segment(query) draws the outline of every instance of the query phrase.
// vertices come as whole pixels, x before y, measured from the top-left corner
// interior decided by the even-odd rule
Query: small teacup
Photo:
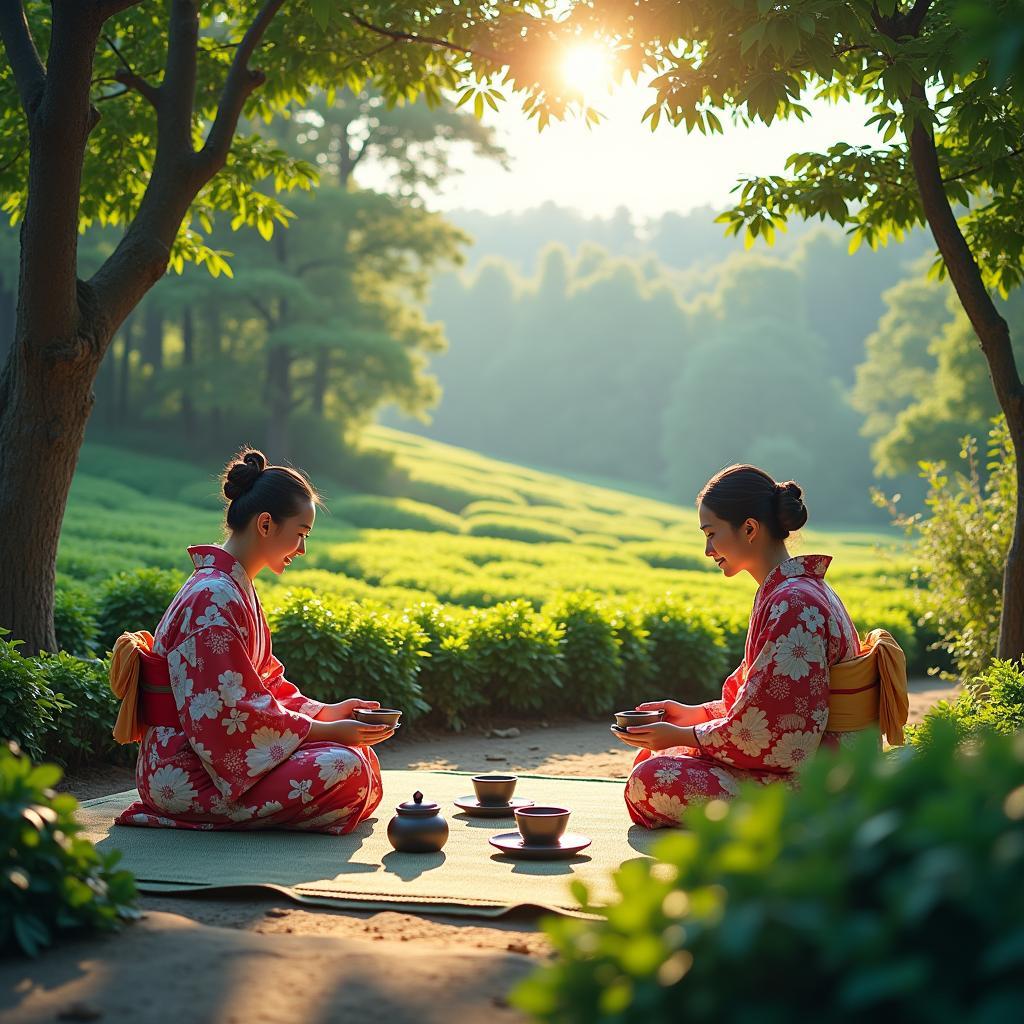
[[[571,811],[567,808],[551,806],[533,806],[516,809],[514,813],[518,828],[526,845],[555,845],[565,831]]]
[[[357,721],[367,725],[380,725],[397,726],[402,711],[394,709],[376,709],[356,708],[353,713]]]
[[[615,713],[616,724],[621,728],[627,728],[631,726],[641,726],[654,724],[663,720],[664,716],[664,711],[643,711],[629,710]]]
[[[482,805],[493,806],[503,806],[508,804],[512,797],[518,780],[516,775],[499,775],[480,775],[471,778],[478,802]]]

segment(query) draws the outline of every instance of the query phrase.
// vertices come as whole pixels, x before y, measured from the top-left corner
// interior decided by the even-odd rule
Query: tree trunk
[[[324,414],[325,395],[328,383],[330,359],[329,349],[323,348],[317,352],[312,383],[312,410],[316,416],[322,418]]]
[[[997,657],[1019,660],[1024,654],[1024,494],[1024,390],[1014,356],[1009,329],[986,288],[978,265],[960,229],[946,194],[933,135],[916,122],[908,138],[911,160],[925,216],[959,299],[972,325],[988,364],[993,386],[1012,438],[1017,468],[1017,501],[1012,539],[1004,572],[1002,613]],[[916,86],[912,95],[922,104],[927,101],[923,86]]]
[[[182,315],[183,363],[186,374],[182,389],[181,410],[183,434],[187,445],[191,447],[196,438],[195,410],[190,389],[193,385],[194,361],[194,317],[191,307],[185,306]]]
[[[15,292],[4,282],[0,287],[0,367],[6,360],[13,344],[16,317]]]
[[[24,640],[26,653],[56,649],[53,616],[56,557],[63,514],[94,396],[92,386],[97,366],[90,360],[66,360],[42,357],[46,365],[38,365],[45,346],[26,343],[24,325],[0,378],[0,523],[0,563],[3,567],[3,585],[0,589],[0,625],[12,631],[14,638]],[[97,338],[73,338],[71,345],[93,351]]]

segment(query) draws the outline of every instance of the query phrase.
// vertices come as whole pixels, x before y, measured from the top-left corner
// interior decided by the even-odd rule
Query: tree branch
[[[271,22],[283,4],[285,0],[267,0],[249,27],[237,48],[222,90],[215,119],[199,155],[206,174],[210,177],[223,165],[229,151],[244,104],[248,97],[266,79],[262,71],[249,69],[248,62]]]
[[[161,88],[161,107],[158,119],[156,162],[153,169],[155,174],[162,157],[178,165],[184,156],[192,156],[192,129],[196,84],[196,71],[199,31],[197,0],[171,0],[168,42],[165,68]]]
[[[100,19],[104,22],[119,13],[134,6],[136,6],[143,0],[100,0],[98,6]]]
[[[997,310],[983,280],[980,269],[969,246],[962,233],[945,191],[937,150],[933,135],[916,119],[908,139],[911,159],[925,216],[954,287],[979,341],[988,363],[994,388],[1001,407],[1009,417],[1016,412],[1018,421],[1024,399],[1024,390],[1014,355],[1007,323]],[[926,108],[928,101],[923,85],[916,83],[912,89],[912,99]]]
[[[901,35],[917,37],[931,4],[932,0],[916,0],[912,9],[903,16],[899,27]]]
[[[21,0],[0,0],[0,33],[13,73],[21,104],[27,116],[31,119],[40,102],[45,85],[46,73],[31,35]]]
[[[103,37],[107,44],[117,57],[122,66],[114,75],[114,80],[125,86],[127,91],[133,90],[139,93],[150,102],[153,107],[158,109],[160,90],[136,73],[109,35],[104,32]],[[106,99],[111,98],[107,96],[101,98]]]
[[[447,49],[467,55],[479,55],[498,63],[504,63],[497,54],[481,50],[474,50],[451,42],[440,37],[426,36],[399,30],[387,29],[376,25],[351,12],[345,12],[348,18],[365,29],[396,41],[404,41],[423,44]]]

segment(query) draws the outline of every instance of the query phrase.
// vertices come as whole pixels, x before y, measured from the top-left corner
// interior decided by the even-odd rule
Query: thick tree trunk
[[[972,325],[988,364],[995,393],[1007,420],[1017,462],[1017,501],[1013,535],[1004,573],[1002,614],[997,657],[1020,659],[1024,654],[1024,494],[1024,390],[1014,356],[1009,329],[986,288],[978,265],[960,229],[946,194],[934,138],[917,123],[909,135],[910,155],[926,219],[959,299]],[[924,88],[919,86],[913,91],[919,103],[926,103]]]
[[[94,401],[92,385],[97,365],[92,361],[39,357],[45,346],[28,344],[23,333],[5,366],[0,383],[0,549],[3,583],[0,587],[0,626],[11,630],[15,638],[24,640],[26,652],[56,649],[53,620],[56,557],[63,515],[87,420]],[[94,351],[98,339],[73,339],[70,344]]]

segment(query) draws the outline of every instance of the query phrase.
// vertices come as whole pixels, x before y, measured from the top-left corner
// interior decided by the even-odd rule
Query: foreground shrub
[[[268,618],[274,635],[275,654],[285,663],[287,676],[309,697],[332,702],[355,696],[379,700],[383,705],[401,708],[409,722],[429,709],[416,678],[425,638],[413,619],[372,605],[365,607],[350,602],[320,598],[311,590],[299,589],[285,592],[280,605],[270,611]]]
[[[51,788],[62,777],[59,767],[48,763],[35,767],[14,748],[0,748],[0,846],[5,853],[0,882],[0,952],[19,950],[33,957],[63,932],[91,929],[112,930],[125,919],[135,917],[136,884],[128,872],[114,869],[120,852],[99,853],[91,843],[75,834],[80,830],[72,815],[78,802],[69,794],[55,794]]]
[[[526,981],[512,997],[516,1005],[547,1021],[630,1024],[762,1022],[788,1024],[808,1016],[839,1024],[884,1020],[957,1024],[1020,1020],[1024,1000],[1024,739],[989,735],[970,754],[956,747],[954,730],[943,726],[930,745],[908,755],[881,755],[870,738],[835,755],[821,753],[804,771],[799,792],[778,785],[746,788],[732,805],[717,801],[687,811],[686,830],[666,835],[654,849],[659,862],[629,861],[614,876],[621,901],[601,910],[602,920],[549,919],[546,925],[560,958]],[[576,881],[574,890],[585,905],[587,888]]]
[[[155,634],[157,625],[186,578],[180,571],[152,568],[143,568],[118,574],[104,583],[100,590],[98,620],[98,641],[103,652],[111,650],[117,637],[124,631],[147,630]]]
[[[909,741],[919,747],[933,743],[937,730],[952,728],[960,741],[971,740],[990,733],[1007,734],[1024,731],[1024,672],[1020,663],[995,660],[987,671],[975,678],[953,702],[942,701],[927,714],[920,725],[907,730]]]
[[[40,672],[34,659],[24,657],[20,649],[24,643],[19,640],[8,640],[11,631],[0,628],[0,740],[15,742],[34,759],[41,760],[51,733],[61,713],[69,705],[60,694],[54,692]]]

